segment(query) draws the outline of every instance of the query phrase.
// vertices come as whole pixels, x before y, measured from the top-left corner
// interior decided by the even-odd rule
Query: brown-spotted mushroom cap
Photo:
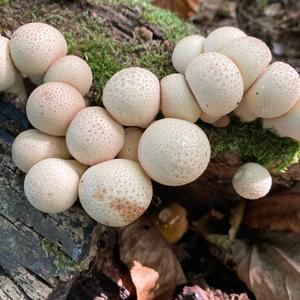
[[[29,77],[34,83],[39,84],[42,82],[42,78],[47,70],[55,60],[67,54],[67,44],[64,37],[57,29],[50,25],[36,22],[37,23],[28,23],[18,28],[13,34],[11,39],[10,48],[13,61],[18,69]]]
[[[221,52],[232,60],[236,64],[240,71],[243,79],[244,85],[244,90],[247,90],[259,76],[263,73],[264,69],[268,66],[272,58],[271,52],[267,45],[261,40],[254,37],[246,36],[235,39],[232,41],[223,48]]]
[[[88,92],[92,84],[93,77],[92,72],[88,64],[81,58],[77,56],[71,55],[67,55],[55,61],[50,67],[46,73],[44,77],[44,82],[63,82],[68,84],[74,87],[80,92],[82,96],[85,96]]]
[[[66,136],[66,140],[68,148],[73,157],[80,162],[87,165],[94,165],[112,159],[117,156],[117,155],[124,145],[124,128],[114,120],[107,112],[104,108],[98,107],[87,107],[79,112],[70,124]]]
[[[230,43],[237,38],[247,36],[244,32],[237,28],[228,26],[224,26],[226,27],[221,27],[214,30],[208,35],[204,43],[204,52],[220,52],[224,47],[225,46]]]
[[[243,103],[245,100],[247,106],[251,111],[255,115],[262,118],[274,118],[282,115],[289,111],[299,98],[300,96],[300,80],[299,75],[295,69],[288,64],[281,62],[273,62],[266,70],[255,82],[248,90],[243,97]]]
[[[279,117],[275,118],[263,119],[263,126],[265,129],[269,129],[274,132],[278,134],[281,137],[289,137],[294,139],[300,142],[300,125],[299,127],[300,121],[300,98],[295,105],[285,114]]]
[[[27,93],[26,93],[21,74],[18,71],[15,67],[11,58],[10,53],[9,45],[10,43],[9,39],[4,37],[0,36],[0,92],[6,91],[15,94],[20,97],[21,102],[27,100]]]
[[[32,167],[38,162],[47,158],[61,158],[66,159],[71,157],[66,145],[65,138],[63,137],[51,136],[41,132],[35,129],[29,129],[19,134],[14,141],[12,148],[12,157],[14,162],[19,169],[26,173]]]
[[[25,178],[24,187],[25,194],[30,203],[37,209],[46,213],[57,213],[65,211],[72,206],[78,197],[79,175],[75,168],[67,161],[63,159],[53,158],[48,158],[37,163],[29,170]]]
[[[235,172],[232,182],[234,190],[242,197],[246,199],[250,199],[253,200],[258,199],[263,197],[270,191],[272,184],[272,178],[268,170],[259,164],[250,162],[243,165]]]
[[[74,88],[67,84],[59,82],[49,82],[51,83],[46,83],[36,88],[29,97],[26,108],[27,117],[32,125],[39,130],[50,135],[61,136],[65,135],[70,122],[79,111],[85,107],[85,103],[83,98],[79,92]]]
[[[152,184],[150,178],[145,174],[140,165],[136,162],[124,159],[116,159],[101,163],[90,168],[85,172],[81,178],[79,188],[79,198],[82,205],[86,212],[96,221],[105,225],[116,227],[128,225],[141,216],[147,209],[152,199]]]
[[[175,47],[172,54],[172,63],[177,72],[184,74],[187,66],[195,57],[203,52],[203,47],[205,40],[205,38],[200,35],[191,35],[185,37],[178,42]]]
[[[161,80],[161,109],[164,117],[169,118],[176,118],[185,120],[189,121],[193,123],[199,119],[201,112],[200,108],[185,79],[184,75],[180,74],[172,74],[165,77]]]
[[[118,158],[121,158],[130,160],[138,162],[138,145],[143,132],[140,128],[134,127],[130,127],[125,129],[125,140],[124,145],[118,155]]]
[[[243,81],[239,70],[232,60],[228,58],[224,55],[219,53],[203,53],[194,59],[188,66],[186,72],[186,78],[189,85],[202,110],[207,114],[211,116],[222,116],[232,111],[237,107],[241,100],[243,95]]]
[[[158,78],[151,72],[145,69],[137,67],[130,67],[122,70],[113,75],[104,87],[103,96],[103,104],[110,114],[121,124],[127,126],[134,126],[146,128],[158,113],[160,105],[160,86]]]
[[[155,122],[149,126],[143,134],[140,141],[138,151],[139,161],[147,174],[154,180],[162,184],[170,186],[180,186],[191,182],[197,179],[206,169],[210,159],[210,145],[207,137],[200,127],[188,121],[170,118],[166,118]]]

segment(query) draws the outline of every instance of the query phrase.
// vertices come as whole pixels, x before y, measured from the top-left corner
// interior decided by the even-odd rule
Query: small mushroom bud
[[[237,38],[247,36],[244,32],[237,28],[228,26],[224,26],[226,27],[220,27],[212,31],[207,37],[204,43],[204,52],[219,52],[228,44],[229,44]]]
[[[55,61],[50,67],[46,73],[44,77],[44,82],[63,82],[72,86],[80,92],[82,96],[85,96],[88,92],[92,84],[93,77],[92,72],[88,64],[84,60],[77,56],[72,55],[68,55],[61,58]]]
[[[229,113],[235,109],[242,99],[244,89],[241,74],[236,65],[228,58],[224,55],[219,53],[203,53],[194,59],[188,66],[186,70],[186,78],[189,85],[202,110],[207,114],[211,116],[222,116]]]
[[[56,158],[48,158],[37,163],[29,170],[25,178],[24,187],[25,194],[30,203],[37,209],[46,213],[58,213],[66,210],[72,206],[78,197],[78,187],[80,178],[77,169],[68,161]]]
[[[104,161],[113,159],[121,150],[124,144],[124,128],[116,122],[107,112],[104,108],[98,107],[87,107],[79,112],[71,122],[66,135],[66,140],[68,148],[73,157],[83,164],[90,165],[94,165]]]
[[[223,128],[227,127],[230,123],[230,119],[229,116],[226,115],[220,118],[220,119],[213,123],[213,126],[219,128]]]
[[[173,51],[172,57],[172,61],[173,65],[177,72],[184,74],[187,66],[194,58],[203,52],[203,47],[205,40],[205,38],[200,35],[191,35],[185,37],[178,42],[175,47]]]
[[[140,141],[138,151],[139,160],[146,173],[154,180],[162,184],[172,186],[178,186],[187,184],[195,180],[204,172],[208,165],[210,158],[210,145],[207,137],[200,127],[188,121],[170,118],[166,118],[155,122],[149,126],[143,134]]]
[[[138,162],[138,145],[141,137],[143,133],[141,129],[136,127],[130,127],[125,129],[125,140],[123,148],[121,150],[118,155],[118,158],[121,158],[130,160]]]
[[[209,124],[212,124],[218,121],[221,117],[222,116],[212,116],[208,114],[207,114],[204,112],[202,112],[200,117],[201,121]]]
[[[124,159],[116,159],[101,163],[90,168],[85,172],[81,178],[79,188],[79,199],[85,211],[96,221],[105,225],[116,227],[128,225],[141,216],[146,210],[150,204],[153,193],[151,180],[144,172],[138,163]]]
[[[201,110],[185,79],[184,75],[180,74],[172,74],[165,77],[161,80],[161,109],[164,117],[169,118],[176,118],[185,120],[189,121],[193,123],[197,121],[201,113]]]
[[[13,33],[10,44],[11,55],[15,65],[21,72],[25,74],[36,84],[41,84],[45,73],[55,60],[67,54],[67,44],[65,39],[59,31],[50,25],[42,23],[29,23],[20,27]]]
[[[33,126],[43,132],[51,135],[60,136],[66,135],[66,132],[70,122],[79,111],[85,107],[85,103],[83,98],[77,90],[68,84],[57,82],[49,82],[51,83],[46,83],[36,88],[29,97],[26,108],[27,117]]]
[[[260,165],[259,164],[250,162],[243,165],[235,172],[232,182],[234,190],[242,197],[248,199],[253,200],[261,198],[265,196],[270,191],[272,184],[272,178],[270,174],[267,169]]]
[[[234,114],[239,117],[239,119],[243,122],[251,122],[258,118],[254,115],[247,106],[247,105],[246,101],[241,101],[241,102],[238,107],[234,110]]]
[[[299,75],[296,70],[286,63],[280,62],[273,62],[265,71],[254,83],[248,90],[243,97],[243,101],[253,114],[262,118],[274,118],[282,115],[289,111],[300,97],[300,80]]]
[[[23,132],[18,135],[15,140],[12,146],[12,157],[14,162],[19,169],[26,173],[38,162],[48,158],[60,158],[67,159],[71,157],[66,145],[65,138],[61,137],[51,136],[43,133],[35,129],[31,129]]]
[[[151,72],[145,69],[137,67],[130,67],[122,70],[113,75],[104,87],[103,96],[103,103],[108,112],[111,114],[114,119],[124,126],[135,126],[145,128],[148,126],[158,113],[160,104],[160,87],[158,78]]]

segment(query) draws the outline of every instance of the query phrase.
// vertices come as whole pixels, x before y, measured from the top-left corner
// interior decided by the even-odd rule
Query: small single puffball
[[[79,199],[86,213],[98,222],[108,226],[118,227],[127,225],[131,223],[141,216],[146,210],[150,204],[153,193],[151,180],[144,172],[138,163],[125,159],[116,159],[98,164],[88,169],[81,178],[79,186]]]
[[[68,84],[74,87],[80,92],[83,97],[88,93],[90,88],[92,84],[93,77],[92,72],[88,64],[81,58],[77,56],[71,55],[67,55],[55,61],[50,67],[46,73],[44,77],[44,82],[63,82]]]
[[[175,47],[172,54],[172,63],[177,72],[184,74],[187,66],[194,58],[203,52],[203,47],[205,40],[205,38],[200,35],[191,35],[185,37],[178,42]]]
[[[151,72],[145,69],[137,67],[130,67],[122,70],[113,75],[104,87],[103,96],[103,103],[105,107],[112,116],[116,120],[121,124],[125,126],[135,126],[145,128],[148,126],[158,113],[160,105],[160,86],[158,78]]]
[[[53,158],[48,158],[37,163],[29,170],[25,178],[24,187],[25,194],[30,203],[37,209],[46,213],[57,213],[65,211],[72,206],[78,197],[78,189],[80,176],[75,168],[67,161],[63,159]]]
[[[87,107],[80,111],[71,122],[66,135],[66,140],[68,148],[73,157],[80,162],[87,165],[93,165],[115,158],[124,145],[124,128],[116,122],[107,112],[104,108],[98,107]]]
[[[34,83],[39,84],[42,82],[42,77],[55,60],[67,54],[67,44],[63,35],[55,28],[47,24],[35,22],[37,23],[29,23],[20,27],[13,33],[10,44],[11,55],[15,65],[20,71],[28,76]]]
[[[36,88],[29,97],[26,108],[27,117],[33,126],[41,131],[51,135],[60,136],[66,135],[66,132],[70,122],[79,111],[85,107],[85,103],[83,98],[79,92],[74,88],[67,84],[59,82],[49,82],[51,83],[46,83]]]
[[[251,122],[258,118],[254,115],[247,106],[247,105],[246,101],[241,101],[241,102],[237,108],[233,111],[234,114],[239,117],[239,119],[243,122]]]
[[[203,53],[196,57],[188,66],[186,70],[186,78],[189,85],[201,108],[205,113],[211,116],[222,116],[229,113],[235,109],[241,101],[244,89],[241,74],[237,67],[232,60],[228,58],[224,55],[219,53]]]
[[[222,116],[212,116],[208,114],[207,114],[204,112],[202,112],[200,117],[201,121],[207,123],[212,124],[218,121]]]
[[[245,36],[236,39],[232,41],[228,44],[222,49],[221,53],[232,59],[239,69],[241,73],[243,79],[244,85],[244,90],[247,90],[259,76],[263,73],[264,69],[268,66],[272,58],[271,52],[267,45],[261,40],[254,37]]]
[[[121,150],[118,155],[118,158],[121,158],[130,160],[138,162],[138,145],[143,132],[140,128],[134,127],[130,127],[125,129],[125,140],[123,148]]]
[[[230,119],[229,116],[226,115],[222,117],[215,122],[214,121],[213,126],[219,128],[223,128],[227,127],[230,123]]]
[[[300,80],[298,72],[288,64],[281,62],[273,62],[266,70],[254,83],[245,94],[243,98],[243,102],[245,101],[246,105],[254,115],[263,118],[273,118],[278,117],[288,112],[300,97]]]
[[[12,146],[12,157],[14,162],[19,169],[26,173],[32,167],[37,163],[47,158],[60,158],[67,159],[71,157],[66,145],[65,138],[63,137],[51,136],[41,132],[35,129],[31,129],[24,131],[17,136]]]
[[[170,186],[178,186],[187,184],[197,179],[206,169],[210,160],[210,155],[211,151],[209,141],[206,135],[200,127],[188,121],[170,118],[166,118],[155,122],[148,127],[141,137],[138,150],[139,161],[147,174],[154,180],[162,184]]]
[[[185,79],[184,75],[180,74],[172,74],[165,77],[161,80],[161,109],[164,117],[169,118],[176,118],[185,120],[189,121],[193,123],[199,119],[201,112],[200,108]]]
[[[253,200],[261,198],[265,196],[270,191],[272,184],[272,178],[268,170],[259,164],[250,162],[243,165],[235,172],[232,182],[234,190],[243,198]]]
[[[300,125],[299,127],[300,121],[300,97],[299,99],[293,107],[288,112],[281,116],[276,118],[263,119],[263,128],[272,130],[272,131],[276,133],[281,137],[289,137],[294,139],[300,142]]]
[[[204,52],[220,52],[226,45],[230,43],[237,38],[247,36],[244,32],[237,28],[228,26],[224,26],[226,27],[221,27],[214,30],[208,35],[204,43]]]

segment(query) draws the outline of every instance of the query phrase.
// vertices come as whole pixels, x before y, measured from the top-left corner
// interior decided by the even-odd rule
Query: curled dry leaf
[[[268,196],[260,200],[254,201],[249,201],[247,205],[243,222],[247,226],[253,228],[261,229],[280,230],[286,230],[294,232],[300,234],[300,203],[299,199],[300,191],[300,184],[298,184],[291,189],[272,195]]]
[[[126,227],[120,231],[120,255],[121,259],[129,268],[132,280],[135,286],[138,300],[149,300],[153,299],[157,300],[161,299],[163,300],[168,299],[173,295],[176,285],[183,284],[186,280],[185,276],[177,259],[167,243],[156,228],[145,217],[140,219]]]

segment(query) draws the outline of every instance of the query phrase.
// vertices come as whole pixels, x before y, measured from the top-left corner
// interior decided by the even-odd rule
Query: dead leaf
[[[288,190],[268,196],[263,199],[254,201],[249,201],[247,205],[243,222],[247,226],[253,228],[263,229],[278,230],[286,230],[294,232],[300,234],[300,185],[299,182],[296,186]]]
[[[197,13],[201,5],[202,1],[203,0],[153,0],[153,4],[176,13],[183,18],[186,19]]]
[[[167,299],[173,295],[176,285],[183,284],[186,280],[185,276],[177,259],[167,243],[156,228],[145,218],[140,218],[139,220],[121,230],[120,235],[120,256],[122,261],[127,265],[130,270],[132,280],[136,288],[138,300]]]

